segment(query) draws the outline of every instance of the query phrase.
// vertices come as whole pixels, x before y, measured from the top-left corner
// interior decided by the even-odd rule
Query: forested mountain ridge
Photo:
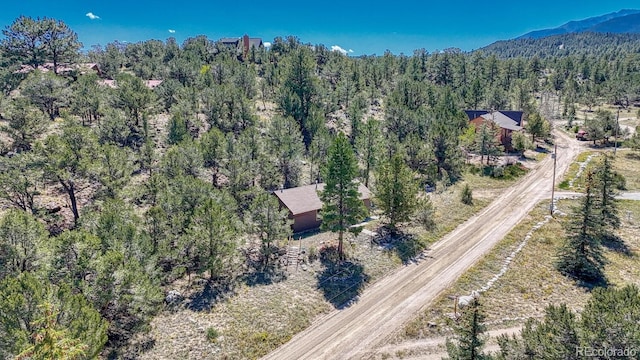
[[[590,55],[597,56],[605,56],[609,54],[623,54],[640,52],[640,34],[630,33],[618,34],[610,33],[581,32],[558,35],[554,35],[541,38],[521,38],[499,41],[477,50],[503,58],[512,58],[523,57],[527,58],[536,57],[542,58],[551,57],[578,56]],[[640,15],[633,15],[639,18]]]
[[[571,33],[586,32],[600,32],[623,33],[634,33],[638,32],[638,17],[636,16],[640,10],[630,9],[624,9],[617,12],[611,13],[582,20],[572,21],[555,28],[538,30],[527,33],[516,39],[537,39],[549,36]]]

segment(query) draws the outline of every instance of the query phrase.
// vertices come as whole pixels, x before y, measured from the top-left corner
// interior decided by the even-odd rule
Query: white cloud
[[[349,52],[348,51],[337,45],[333,45],[332,47],[331,45],[331,51],[339,52],[345,55]]]
[[[354,50],[353,49],[349,49],[348,52],[350,53],[354,53]]]
[[[89,12],[85,15],[88,17],[92,20],[100,19],[100,17],[96,15],[91,12]]]
[[[169,29],[168,32],[172,34],[176,33],[176,30],[172,29]]]
[[[271,45],[271,42],[263,42],[263,46],[266,48],[271,47],[272,43]]]

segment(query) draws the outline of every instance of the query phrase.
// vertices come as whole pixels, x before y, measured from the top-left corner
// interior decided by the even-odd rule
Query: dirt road
[[[413,318],[420,309],[426,306],[506,235],[539,201],[549,197],[552,186],[553,160],[550,155],[518,183],[510,188],[482,211],[436,243],[427,251],[425,261],[405,266],[365,290],[358,302],[343,310],[336,310],[318,319],[309,327],[278,349],[264,357],[264,359],[366,359],[394,331]],[[558,130],[557,135],[558,150],[556,180],[561,177],[582,147],[572,139]]]

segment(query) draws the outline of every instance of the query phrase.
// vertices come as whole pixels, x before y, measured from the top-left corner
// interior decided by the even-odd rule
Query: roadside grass
[[[481,294],[489,328],[496,328],[521,325],[526,318],[543,316],[545,307],[551,304],[567,303],[571,309],[579,311],[589,296],[588,290],[558,272],[555,268],[556,251],[564,243],[564,233],[562,224],[567,218],[561,217],[550,221],[533,233],[526,246],[516,255],[505,274],[487,291]],[[425,338],[452,334],[451,328],[455,296],[469,295],[473,291],[480,288],[500,270],[506,257],[519,245],[533,226],[544,220],[548,207],[548,201],[537,205],[519,225],[515,228],[482,259],[464,274],[431,304],[392,338],[393,342],[398,343],[411,339]],[[611,286],[620,286],[630,283],[640,284],[640,270],[637,265],[640,242],[640,201],[620,201],[620,209],[623,227],[617,232],[633,253],[629,255],[605,249],[605,256],[608,261],[604,271]],[[568,212],[572,206],[577,205],[577,200],[561,200],[558,205],[563,212]]]
[[[636,191],[640,190],[640,152],[629,150],[619,150],[614,162],[614,169],[622,175],[623,175],[626,181],[626,187],[627,191]]]
[[[581,153],[577,158],[576,161],[571,164],[563,180],[558,184],[558,188],[564,190],[583,191],[588,170],[591,169],[602,160],[603,153],[591,151]],[[613,165],[615,170],[625,177],[626,184],[625,191],[636,191],[640,190],[640,154],[633,151],[624,149],[617,152],[617,156],[614,158]],[[591,160],[584,170],[578,175],[580,164],[587,160],[588,156],[592,156]],[[568,186],[571,180],[573,180],[573,187]]]
[[[462,181],[455,186],[465,185],[463,183],[468,183],[472,190],[478,189],[487,190],[501,190],[506,188],[515,183],[520,178],[526,174],[526,171],[520,169],[506,170],[505,172],[505,176],[501,177],[495,177],[484,175],[482,175],[482,170],[477,167],[473,167],[464,173]],[[508,167],[516,167],[514,164]]]
[[[608,280],[612,286],[622,286],[626,284],[633,283],[640,286],[640,267],[637,266],[640,255],[640,201],[625,200],[619,202],[621,224],[621,228],[617,231],[618,236],[624,240],[626,245],[631,251],[631,256],[623,253],[612,251],[607,251],[607,259],[611,262],[606,266],[605,271]]]
[[[337,244],[337,234],[319,233],[302,239],[302,247],[321,259],[313,261],[308,259],[296,269],[296,265],[290,265],[285,280],[265,285],[238,284],[234,294],[213,305],[209,311],[196,312],[186,309],[175,312],[164,312],[154,319],[151,336],[156,340],[154,348],[142,355],[140,359],[177,358],[223,359],[230,358],[255,359],[267,354],[307,327],[315,320],[336,308],[349,307],[365,287],[390,274],[405,263],[409,254],[417,254],[468,219],[490,203],[499,194],[518,180],[514,179],[505,180],[465,172],[463,180],[438,193],[428,194],[434,206],[435,229],[427,231],[416,225],[409,225],[403,228],[406,240],[392,248],[376,245],[368,236],[361,234],[358,238],[344,241],[347,260],[354,266],[332,268],[327,261],[321,261],[323,253]],[[460,200],[461,192],[466,182],[474,189],[474,201],[472,205],[463,205]],[[375,220],[364,225],[367,230],[379,232],[384,220]],[[213,327],[215,334],[209,332]],[[294,246],[300,246],[296,240]]]
[[[574,162],[571,163],[562,180],[558,184],[556,189],[571,191],[582,191],[584,188],[584,183],[589,169],[591,168],[601,155],[597,152],[593,151],[586,151],[579,154]],[[589,159],[590,156],[592,158],[582,171],[580,171],[581,166]]]
[[[542,161],[548,154],[544,152],[527,150],[525,153],[525,157],[528,159],[530,159],[536,161]]]

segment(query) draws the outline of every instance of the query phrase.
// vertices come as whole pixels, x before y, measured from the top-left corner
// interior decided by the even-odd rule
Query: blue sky
[[[638,1],[616,0],[604,1],[598,0],[565,1],[561,0],[513,1],[446,0],[430,1],[386,1],[372,0],[367,2],[339,1],[334,0],[320,1],[288,0],[275,2],[233,1],[145,1],[139,0],[79,1],[24,0],[5,2],[0,13],[0,25],[4,28],[20,15],[57,18],[64,21],[76,32],[86,48],[96,44],[104,45],[115,40],[133,42],[149,39],[165,39],[172,36],[180,43],[186,38],[202,34],[214,39],[227,36],[238,37],[245,33],[269,41],[278,36],[296,35],[303,42],[320,43],[330,47],[335,45],[347,50],[353,50],[352,54],[382,54],[386,49],[395,54],[411,54],[414,49],[424,48],[431,52],[451,47],[472,50],[489,44],[497,40],[512,38],[533,30],[558,26],[570,20],[578,20],[628,8],[640,8]]]

